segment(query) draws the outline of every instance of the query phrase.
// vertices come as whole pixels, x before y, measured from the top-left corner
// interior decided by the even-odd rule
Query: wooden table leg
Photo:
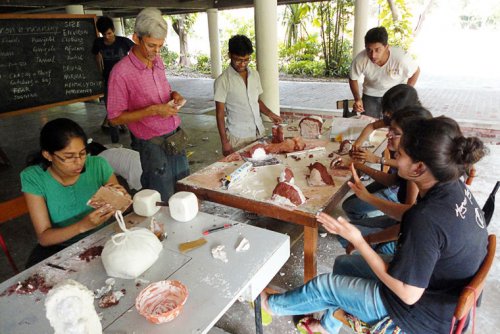
[[[260,293],[254,301],[255,322],[256,328],[256,334],[263,334],[262,314],[261,313],[261,300]]]
[[[318,227],[312,227],[304,226],[304,282],[307,282],[313,278],[317,275],[317,256],[318,234]]]

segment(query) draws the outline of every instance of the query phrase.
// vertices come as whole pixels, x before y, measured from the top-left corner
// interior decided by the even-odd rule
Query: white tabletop
[[[154,216],[158,221],[164,223],[169,237],[162,242],[164,248],[155,264],[139,278],[152,282],[167,279],[179,280],[188,288],[189,296],[183,310],[178,317],[169,323],[157,325],[151,324],[136,311],[134,304],[137,295],[147,284],[137,284],[135,280],[116,279],[114,290],[126,289],[125,295],[120,301],[118,305],[105,309],[98,308],[96,299],[95,305],[97,312],[102,314],[101,322],[105,333],[206,333],[235,301],[240,296],[252,301],[270,281],[289,257],[289,236],[244,224],[239,224],[227,229],[204,236],[208,243],[183,255],[177,250],[180,243],[200,238],[204,229],[233,222],[227,219],[200,212],[194,220],[184,223],[174,221],[168,213],[168,208],[163,208]],[[34,273],[39,273],[52,283],[66,278],[75,279],[92,290],[104,287],[107,277],[100,256],[89,262],[79,260],[78,255],[92,246],[103,245],[116,230],[116,225],[112,224],[39,264],[0,284],[0,293],[19,281],[23,281]],[[44,301],[45,295],[37,291],[29,295],[5,295],[0,297],[0,333],[48,333],[53,332],[45,315]],[[229,262],[225,263],[212,257],[210,250],[220,244],[224,245]],[[152,218],[145,218],[130,214],[124,221],[135,226],[147,226]],[[236,253],[235,248],[243,237],[250,241],[250,250]],[[62,270],[47,266],[46,263],[56,264],[69,270]]]

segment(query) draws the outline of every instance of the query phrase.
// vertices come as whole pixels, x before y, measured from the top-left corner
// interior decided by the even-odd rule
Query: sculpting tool
[[[218,231],[229,228],[235,225],[237,225],[237,223],[233,224],[225,224],[221,226],[209,229],[204,231],[203,234],[203,235],[207,235],[215,232]]]
[[[50,263],[46,263],[46,265],[51,267],[57,269],[61,270],[66,271],[66,268],[60,266],[55,264]]]
[[[179,244],[178,249],[179,247],[179,251],[180,251],[183,253],[190,251],[199,247],[200,247],[206,243],[208,242],[203,238],[203,237],[196,240]]]
[[[294,152],[286,153],[286,156],[287,158],[293,156],[303,155],[312,153],[316,152],[325,151],[325,147],[315,147],[317,148],[312,148],[307,150],[299,151]]]

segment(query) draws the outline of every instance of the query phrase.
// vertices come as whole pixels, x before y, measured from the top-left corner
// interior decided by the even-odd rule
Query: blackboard
[[[57,105],[65,104],[99,98],[103,93],[104,89],[101,75],[96,64],[95,57],[91,52],[92,46],[97,34],[95,26],[95,15],[75,15],[51,14],[49,15],[0,15],[0,117],[25,112],[43,109]]]

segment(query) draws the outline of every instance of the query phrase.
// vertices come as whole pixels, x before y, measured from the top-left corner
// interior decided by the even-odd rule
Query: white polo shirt
[[[139,190],[142,189],[141,181],[142,169],[139,152],[125,148],[111,148],[101,152],[98,156],[103,157],[111,166],[116,174],[119,175],[125,179],[131,189]]]
[[[375,97],[382,97],[387,90],[398,84],[405,83],[418,70],[418,65],[414,59],[407,53],[399,47],[389,47],[390,56],[387,62],[383,66],[379,66],[371,62],[367,54],[366,50],[361,51],[352,62],[349,76],[351,80],[358,80],[364,76],[363,89],[363,94]]]
[[[263,91],[261,86],[260,77],[257,71],[248,68],[247,87],[239,73],[235,71],[233,67],[229,66],[214,82],[214,100],[225,104],[226,126],[229,133],[233,136],[241,138],[246,138],[255,136],[257,130],[262,135],[265,131],[260,114],[258,100]]]

